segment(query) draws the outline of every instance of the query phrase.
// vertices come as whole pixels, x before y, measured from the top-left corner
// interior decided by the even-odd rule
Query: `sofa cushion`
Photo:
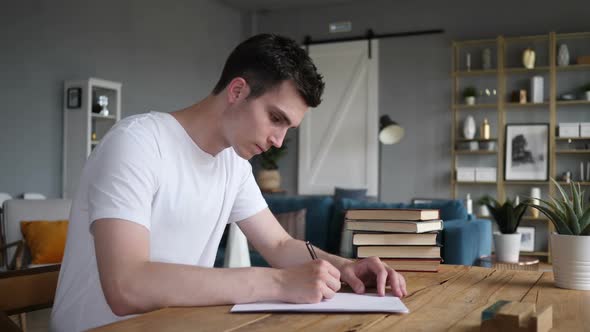
[[[275,214],[297,211],[302,209],[306,209],[306,239],[316,246],[323,250],[327,250],[327,241],[328,237],[329,223],[332,218],[332,211],[333,199],[329,196],[290,196],[264,195],[270,210]]]
[[[349,199],[366,200],[367,196],[367,189],[350,189],[346,188],[336,187],[334,191],[334,201],[338,201],[341,199],[345,198]]]

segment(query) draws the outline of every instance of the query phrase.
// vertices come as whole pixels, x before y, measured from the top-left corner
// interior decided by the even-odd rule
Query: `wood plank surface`
[[[410,310],[409,314],[357,314],[279,313],[275,314],[257,313],[229,314],[230,306],[225,306],[194,308],[167,308],[99,328],[97,331],[300,331],[479,331],[482,310],[499,300],[505,300],[535,303],[539,306],[553,304],[554,331],[590,331],[590,292],[559,289],[554,286],[552,273],[531,271],[499,270],[477,267],[442,265],[438,273],[425,273],[415,272],[403,273],[407,281],[409,295],[402,300]]]

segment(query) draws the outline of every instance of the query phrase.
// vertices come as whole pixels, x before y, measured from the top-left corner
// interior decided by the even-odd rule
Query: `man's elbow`
[[[112,280],[108,286],[103,285],[103,288],[105,299],[111,310],[116,316],[124,316],[142,313],[146,311],[145,309],[141,307],[140,302],[141,301],[135,291],[132,283],[123,281],[118,281]]]

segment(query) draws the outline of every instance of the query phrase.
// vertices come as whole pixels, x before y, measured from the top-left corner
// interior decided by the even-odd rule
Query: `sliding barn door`
[[[367,188],[369,196],[377,196],[378,190],[378,40],[371,40],[370,59],[368,41],[344,42],[309,46],[309,53],[319,71],[324,77],[326,85],[322,104],[307,113],[300,127],[299,134],[298,194],[332,194],[335,186],[350,188]]]

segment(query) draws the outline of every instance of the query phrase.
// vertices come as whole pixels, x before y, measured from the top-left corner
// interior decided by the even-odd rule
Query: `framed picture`
[[[520,251],[534,252],[535,236],[535,228],[533,227],[526,227],[522,226],[524,227],[519,227],[517,228],[517,232],[522,234],[521,238],[521,242]]]
[[[530,180],[535,181],[548,181],[549,177],[549,124],[545,123],[539,123],[535,124],[506,124],[504,167],[505,165],[505,172],[504,177],[506,181]]]
[[[68,88],[67,91],[67,108],[72,108],[70,109],[76,108],[80,108],[81,106],[82,90],[81,88]]]

